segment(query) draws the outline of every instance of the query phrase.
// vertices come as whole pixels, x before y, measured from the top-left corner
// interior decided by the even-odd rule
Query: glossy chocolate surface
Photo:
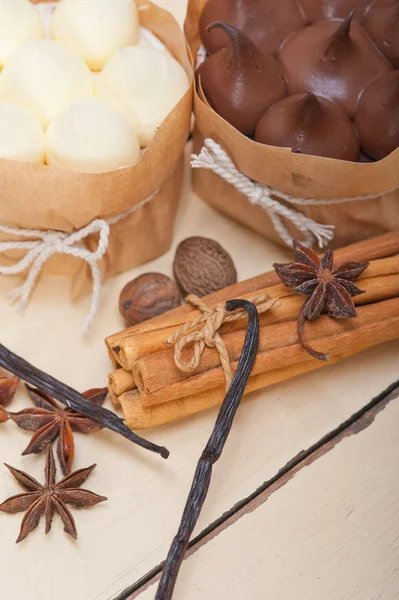
[[[364,22],[364,26],[366,31],[373,40],[379,49],[395,68],[399,68],[399,0],[377,0],[371,7]]]
[[[382,159],[396,149],[399,145],[399,71],[393,71],[382,76],[369,85],[361,97],[355,119],[355,125],[358,131],[361,145],[367,154],[376,159]]]
[[[267,109],[286,94],[286,83],[284,79],[281,66],[275,58],[265,54],[244,34],[233,26],[225,23],[215,23],[209,27],[211,33],[223,31],[226,38],[227,46],[207,58],[198,71],[198,78],[208,101],[217,113],[244,134],[252,135],[258,122]]]
[[[358,160],[360,151],[358,137],[353,125],[344,112],[337,104],[322,98],[317,98],[313,93],[304,93],[295,95],[282,99],[268,110],[257,126],[255,136],[256,141],[270,145],[285,147],[290,147],[293,152],[352,161]]]
[[[198,71],[204,92],[211,106],[227,121],[244,134],[252,136],[256,129],[256,140],[266,144],[291,147],[294,152],[365,162],[381,159],[399,146],[398,120],[399,102],[398,82],[399,64],[399,0],[209,0],[203,11],[200,22],[200,31],[206,49],[211,53]]]
[[[355,18],[361,23],[369,6],[373,0],[298,0],[309,23],[313,23],[320,20],[337,19],[345,19],[355,8]]]
[[[337,102],[342,106],[349,117],[353,118],[361,94],[367,85],[377,77],[387,72],[392,68],[390,64],[380,52],[361,26],[350,15],[346,20],[319,21],[305,28],[287,40],[280,52],[278,57],[284,67],[289,94],[308,91]]]
[[[296,0],[209,0],[202,13],[200,20],[200,34],[205,47],[212,54],[226,45],[226,39],[221,31],[208,32],[207,27],[215,21],[223,21],[235,26],[242,31],[263,51],[269,54],[276,55],[281,44],[289,35],[304,26],[306,22]]]

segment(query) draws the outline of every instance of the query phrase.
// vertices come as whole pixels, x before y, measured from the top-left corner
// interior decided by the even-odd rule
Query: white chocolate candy
[[[73,101],[94,96],[94,85],[92,75],[84,61],[67,48],[51,40],[38,39],[26,42],[17,49],[3,70],[0,76],[0,100],[10,101],[20,105],[31,111],[42,124],[45,129],[51,120],[60,113],[65,106]]]
[[[183,68],[169,53],[147,48],[135,46],[122,49],[107,63],[96,83],[96,93],[99,98],[111,104],[123,112],[130,121],[139,137],[142,148],[147,146],[155,135],[157,129],[189,88],[189,79]]]
[[[94,96],[96,96],[97,88],[97,83],[100,76],[100,72],[96,71],[92,71],[92,75],[94,84]]]
[[[46,163],[67,170],[90,173],[101,173],[135,165],[140,160],[140,147],[138,138],[128,120],[116,109],[97,99],[89,99],[73,103],[56,118],[50,125],[45,136]]]
[[[169,52],[163,42],[148,29],[140,26],[139,35],[139,39],[136,45],[140,47],[150,48],[154,48],[165,52]]]
[[[41,19],[38,10],[27,0],[0,0],[0,67],[2,68],[16,49],[28,39],[36,37],[43,37],[44,31]]]
[[[101,70],[108,60],[122,47],[136,44],[139,38],[139,23],[138,10],[133,0],[61,0],[53,15],[51,31],[51,38],[67,46],[86,61],[92,70]]]
[[[5,159],[44,164],[44,132],[39,122],[27,111],[23,108],[7,102],[0,102],[0,158]]]

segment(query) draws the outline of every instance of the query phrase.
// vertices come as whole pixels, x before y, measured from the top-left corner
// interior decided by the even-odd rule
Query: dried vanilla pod
[[[158,273],[144,273],[127,284],[121,292],[119,306],[120,312],[125,321],[127,326],[132,326],[162,314],[181,305],[182,299],[179,289],[175,282],[170,278],[165,275]]]
[[[96,422],[102,427],[106,428],[122,436],[141,447],[145,449],[158,454],[166,460],[169,456],[169,450],[145,439],[132,432],[118,416],[111,411],[88,401],[85,397],[74,389],[35,367],[25,360],[8,350],[4,345],[0,344],[0,366],[20,377],[26,382],[40,389],[44,392],[68,407]]]
[[[176,251],[173,267],[175,279],[180,289],[184,295],[194,294],[201,297],[229,286],[237,282],[237,272],[233,260],[227,252],[218,242],[204,237],[195,236],[186,239],[179,244]]]
[[[155,598],[155,600],[171,600],[181,565],[192,534],[202,510],[209,488],[212,476],[213,466],[220,458],[229,435],[255,360],[259,342],[259,317],[255,305],[246,300],[233,300],[226,302],[226,310],[244,309],[248,314],[248,326],[243,349],[235,375],[218,414],[215,425],[204,450],[197,464],[192,484],[182,516],[178,531],[171,544],[165,563]]]

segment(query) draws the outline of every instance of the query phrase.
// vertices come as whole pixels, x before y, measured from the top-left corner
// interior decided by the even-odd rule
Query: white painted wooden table
[[[368,408],[369,401],[397,378],[399,373],[399,343],[395,341],[327,369],[255,394],[243,402],[221,461],[217,464],[209,495],[195,534],[199,536],[191,555],[184,562],[175,595],[176,600],[237,600],[246,597],[252,600],[393,600],[399,598],[399,489],[398,444],[399,398],[393,397]],[[55,517],[52,532],[45,538],[42,525],[21,544],[15,545],[21,516],[0,515],[1,598],[7,600],[122,600],[137,597],[143,600],[154,599],[159,566],[176,531],[197,460],[215,420],[215,409],[180,423],[145,432],[148,438],[168,447],[172,456],[166,462],[105,431],[89,436],[76,434],[76,468],[99,463],[86,487],[110,498],[106,504],[75,513],[80,539],[75,543],[63,533],[60,520]],[[78,389],[104,385],[110,366],[102,339],[122,326],[116,303],[121,287],[135,275],[154,269],[170,275],[174,247],[166,256],[105,284],[101,312],[88,338],[79,333],[89,300],[70,304],[68,282],[60,278],[46,278],[37,290],[24,318],[18,317],[4,296],[17,282],[0,279],[0,341],[35,364]],[[241,280],[269,269],[274,261],[290,258],[281,249],[214,212],[191,194],[187,180],[174,243],[193,233],[218,238],[235,259]],[[30,437],[11,423],[0,426],[1,460],[42,479],[44,456],[20,456]],[[20,491],[5,468],[0,467],[0,500]],[[183,18],[186,0],[163,0],[162,4]],[[20,391],[13,408],[26,406],[27,398]]]

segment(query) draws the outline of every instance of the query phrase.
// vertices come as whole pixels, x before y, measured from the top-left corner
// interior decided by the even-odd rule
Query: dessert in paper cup
[[[399,228],[399,12],[397,2],[386,0],[356,2],[352,0],[320,2],[309,0],[285,0],[280,2],[249,0],[190,0],[184,31],[196,61],[196,89],[194,99],[196,126],[194,137],[195,154],[193,160],[195,189],[199,196],[220,211],[277,243],[289,245],[294,237],[316,247],[328,244],[338,247]]]
[[[182,183],[184,150],[189,135],[192,106],[192,67],[184,36],[172,15],[147,0],[63,0],[57,2],[30,2],[26,0],[0,0],[0,127],[3,135],[0,144],[0,274],[22,274],[26,279],[16,295],[23,309],[38,278],[45,272],[69,275],[72,280],[73,296],[89,291],[94,280],[95,295],[92,310],[96,308],[101,280],[150,260],[166,251],[171,243]]]

